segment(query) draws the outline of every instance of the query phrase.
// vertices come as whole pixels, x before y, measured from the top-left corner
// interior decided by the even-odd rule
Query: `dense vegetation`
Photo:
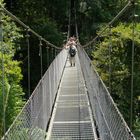
[[[131,66],[132,60],[131,62],[132,52],[132,42],[133,38],[132,33],[132,24],[124,24],[120,23],[117,27],[112,28],[112,32],[110,37],[110,32],[108,31],[105,32],[102,38],[102,41],[98,42],[94,47],[95,51],[94,49],[93,55],[94,59],[93,63],[94,63],[100,75],[106,84],[108,87],[109,85],[109,64],[110,62],[111,72],[111,94],[119,108],[124,117],[128,124],[129,126],[130,124],[130,118],[131,88]],[[140,74],[139,72],[140,68],[139,64],[140,56],[140,41],[139,36],[140,35],[136,36],[134,40],[135,46],[134,67],[134,89],[133,110],[133,130],[135,130],[135,134],[140,134],[140,118],[139,114],[140,108],[139,104],[140,100],[139,101],[140,96],[139,94],[140,90],[139,86],[138,86],[140,82]],[[137,24],[136,28],[136,32],[140,30],[140,24]],[[109,47],[112,47],[110,48],[111,54],[110,59],[109,56]],[[138,34],[138,32],[135,33]]]
[[[0,139],[3,134],[4,126],[3,120],[4,120],[3,116],[5,111],[5,125],[6,129],[9,127],[21,109],[24,103],[23,96],[24,95],[20,82],[22,78],[23,77],[21,73],[20,62],[13,60],[13,56],[15,55],[16,50],[18,47],[15,43],[15,41],[23,37],[22,36],[20,33],[20,29],[16,26],[14,22],[12,22],[10,18],[8,16],[2,15],[3,25],[3,41],[0,46],[0,80],[0,111]],[[4,67],[4,71],[3,69],[2,67]],[[3,74],[4,72],[4,76]]]
[[[24,37],[25,31],[13,22],[7,16],[3,16],[4,22],[4,40],[5,52],[4,57],[6,61],[4,62],[5,68],[5,80],[4,78],[6,92],[5,96],[6,102],[5,108],[6,114],[6,129],[9,126],[18,112],[20,107],[23,105],[24,101],[27,96],[27,89],[28,91],[27,82],[27,45]],[[5,7],[21,19],[25,23],[28,25],[42,36],[54,44],[58,46],[62,46],[64,40],[66,40],[66,33],[68,28],[68,24],[70,1],[64,0],[9,0],[3,1],[6,3]],[[122,18],[118,21],[123,23],[120,23],[115,24],[115,27],[112,28],[112,39],[111,66],[112,70],[111,77],[112,96],[120,109],[129,125],[130,116],[129,114],[130,106],[130,89],[131,71],[131,49],[132,43],[131,28],[131,24],[125,24],[124,20],[125,21],[129,22],[132,13],[128,10]],[[83,44],[93,38],[103,26],[113,18],[127,2],[127,0],[75,0],[76,3],[77,19],[80,41]],[[107,86],[108,86],[108,67],[109,63],[108,58],[108,48],[110,41],[108,37],[109,33],[110,32],[106,31],[100,41],[93,47],[94,51],[92,55],[94,59],[94,64],[96,65],[97,69]],[[135,132],[139,133],[140,129],[139,110],[140,110],[139,103],[139,91],[140,75],[139,73],[140,69],[139,65],[140,55],[140,47],[139,33],[137,36],[135,39],[135,54],[134,83],[134,120],[133,127]],[[38,53],[39,53],[39,40],[31,34],[30,38],[31,54],[31,91],[33,90],[37,83],[40,78],[40,61]],[[0,116],[0,133],[2,133],[2,111],[1,111]],[[43,51],[43,61],[46,61],[46,48]],[[2,109],[2,92],[0,93],[0,108]],[[140,26],[137,22],[137,26],[136,29],[138,33],[140,31]],[[51,58],[49,64],[53,58],[51,49],[49,52]],[[48,66],[48,65],[43,65],[44,73]],[[140,6],[137,6],[137,13],[139,13]],[[2,74],[2,69],[0,69],[0,79]],[[0,90],[2,91],[2,87],[2,83],[0,83]],[[0,52],[0,62],[2,58],[2,54]],[[26,93],[24,97],[23,91]]]

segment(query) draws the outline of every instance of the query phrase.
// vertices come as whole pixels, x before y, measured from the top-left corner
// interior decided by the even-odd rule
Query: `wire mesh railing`
[[[90,59],[86,53],[83,48],[78,46],[79,58],[84,76],[88,92],[88,94],[92,110],[93,116],[96,122],[98,131],[99,133],[99,138],[102,140],[135,140],[135,138],[134,136],[127,125],[122,116],[113,100],[108,91],[102,80],[101,80]]]
[[[66,62],[67,54],[66,50],[62,50],[56,57],[54,61],[51,64],[49,68],[44,75],[33,92],[31,96],[24,107],[11,126],[2,139],[3,140],[26,140],[30,139],[35,140],[41,140],[45,139],[47,126],[49,122],[49,120],[51,116],[52,110],[56,95],[59,85],[63,71],[64,67]]]

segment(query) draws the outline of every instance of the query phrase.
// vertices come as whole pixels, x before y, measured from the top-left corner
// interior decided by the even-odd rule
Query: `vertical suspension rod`
[[[75,31],[77,40],[79,41],[78,26],[77,23],[77,17],[76,6],[76,2],[75,4],[74,11],[75,23]]]
[[[111,28],[112,28],[110,24],[109,31],[109,91],[111,94],[111,71],[112,73],[111,66],[111,59],[112,45],[112,32]]]
[[[3,105],[2,103],[3,107],[3,113],[2,120],[3,130],[3,134],[5,134],[6,130],[5,114],[6,113],[5,110],[6,112],[5,107],[5,93],[6,95],[5,90],[5,74],[4,59],[4,55],[5,51],[4,53],[3,39],[3,31],[2,27],[3,29],[2,23],[3,25],[2,17],[2,13],[3,11],[0,7],[0,38],[1,52],[1,56],[2,58],[1,59],[2,63],[1,61],[2,69],[2,99]]]
[[[49,46],[48,48],[47,43],[46,45],[47,57],[47,70],[49,66]]]
[[[132,30],[132,54],[131,58],[132,56],[131,61],[132,61],[131,64],[131,104],[130,119],[130,128],[132,131],[133,126],[132,128],[133,124],[133,103],[134,89],[134,49],[135,45],[134,41],[135,37],[135,3],[133,0],[133,15]]]
[[[67,42],[70,36],[70,27],[71,21],[71,17],[70,6],[69,8],[69,19],[68,23],[69,21],[68,25],[68,29],[67,40]]]
[[[27,51],[28,55],[27,53],[28,57],[28,99],[30,96],[30,83],[31,85],[30,80],[31,82],[30,77],[31,79],[30,74],[30,44],[29,39],[30,35],[29,34],[29,30],[27,28],[26,33],[26,39],[27,47]]]

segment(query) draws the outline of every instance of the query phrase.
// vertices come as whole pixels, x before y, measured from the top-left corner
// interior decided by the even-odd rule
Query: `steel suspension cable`
[[[86,44],[81,46],[83,46],[83,48],[89,47],[89,45],[90,45],[96,41],[105,31],[119,19],[127,9],[131,6],[133,6],[133,3],[136,1],[134,0],[129,0],[125,7],[111,20],[105,27],[106,28],[102,28],[104,29],[94,38]]]
[[[14,15],[6,9],[1,5],[0,6],[0,7],[4,13],[5,13],[9,16],[15,21],[21,25],[23,27],[33,34],[40,39],[41,37],[42,41],[43,41],[50,46],[57,49],[61,50],[63,48],[60,48],[51,43],[41,36],[28,26],[20,20]]]

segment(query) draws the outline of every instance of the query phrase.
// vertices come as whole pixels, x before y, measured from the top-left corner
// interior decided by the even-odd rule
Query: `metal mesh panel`
[[[50,118],[51,113],[54,101],[58,88],[62,74],[66,61],[67,55],[66,50],[62,50],[57,56],[55,60],[52,63],[47,71],[42,78],[38,84],[36,88],[32,94],[30,98],[25,105],[20,113],[17,117],[14,122],[5,135],[2,139],[5,140],[29,140],[27,139],[34,140],[41,140],[45,139],[47,125]]]
[[[96,122],[98,127],[100,138],[102,140],[135,140],[134,136],[133,135],[128,127],[114,102],[111,97],[108,91],[103,82],[100,78],[98,74],[94,68],[91,61],[82,47],[78,47],[79,56],[82,69],[86,83],[87,88],[89,95],[89,97],[93,114],[94,114]]]
[[[53,127],[52,135],[51,140],[61,140],[59,139],[64,140],[94,140],[94,136],[92,131],[92,127],[91,123],[86,122],[88,123],[83,122],[85,123],[67,123],[63,124],[55,123]]]

